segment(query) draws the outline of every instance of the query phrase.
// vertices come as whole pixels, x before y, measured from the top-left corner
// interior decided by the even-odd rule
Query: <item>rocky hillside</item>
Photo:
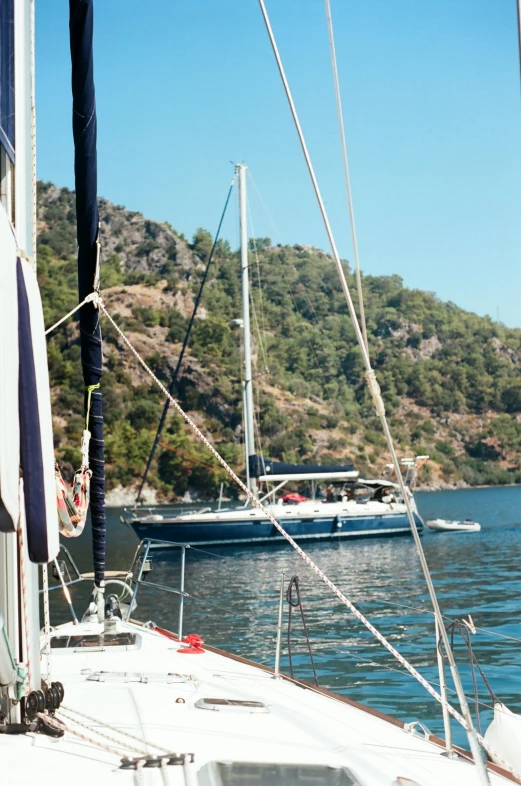
[[[521,333],[438,300],[432,293],[406,289],[398,276],[364,278],[370,347],[400,455],[428,453],[432,459],[422,472],[425,486],[521,482]],[[273,246],[268,237],[252,241],[251,267],[258,436],[265,455],[289,461],[340,462],[351,458],[362,473],[377,474],[389,459],[364,385],[361,360],[330,255],[305,246]],[[212,240],[209,233],[201,228],[190,242],[168,224],[161,224],[100,199],[103,258],[102,288],[106,306],[162,380],[167,380],[176,360]],[[220,242],[194,331],[178,393],[179,400],[236,470],[243,471],[240,338],[229,323],[240,314],[239,255],[225,242]],[[162,407],[161,398],[129,354],[120,346],[112,329],[104,323],[104,384],[108,487],[134,488],[142,472]],[[76,304],[74,193],[47,183],[39,183],[39,275],[47,324],[51,324]],[[57,454],[64,464],[78,464],[82,424],[82,387],[77,324],[73,318],[48,341]],[[151,491],[160,499],[176,499],[188,491],[213,498],[225,477],[209,454],[195,442],[178,417],[171,416],[151,477]]]

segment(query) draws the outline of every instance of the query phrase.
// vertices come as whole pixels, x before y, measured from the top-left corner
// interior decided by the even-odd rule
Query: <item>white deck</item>
[[[294,519],[337,518],[363,518],[390,515],[406,515],[406,505],[398,502],[386,503],[376,500],[370,500],[363,504],[354,500],[333,502],[328,502],[321,500],[310,500],[302,503],[287,503],[265,504],[265,508],[273,517],[282,522],[286,519]],[[223,521],[266,520],[265,514],[259,508],[243,507],[236,507],[214,511],[209,511],[201,513],[194,512],[172,516],[157,514],[138,516],[139,520],[145,523],[149,521],[173,520],[181,522],[197,521],[206,523]]]
[[[279,762],[347,767],[362,785],[389,786],[399,777],[410,779],[421,786],[468,786],[479,783],[474,765],[464,760],[449,760],[440,747],[358,708],[297,685],[254,666],[211,651],[198,655],[178,655],[179,644],[154,631],[118,621],[119,630],[136,632],[141,639],[139,648],[109,647],[104,650],[55,649],[52,653],[52,679],[62,681],[65,687],[64,708],[76,710],[145,739],[172,752],[193,753],[196,759],[190,766],[168,766],[166,782],[159,769],[142,769],[140,782],[135,772],[119,770],[119,757],[69,735],[57,740],[40,735],[0,736],[0,782],[9,786],[23,786],[34,781],[40,786],[127,784],[141,783],[145,786],[187,784],[199,784],[198,773],[210,761]],[[204,697],[261,701],[269,711],[253,712],[242,707],[215,711],[196,708],[195,703]],[[100,632],[100,626],[67,624],[54,633],[75,635]],[[148,676],[148,683],[126,681],[123,672]],[[507,778],[491,773],[491,784],[507,784]],[[95,672],[110,672],[103,681],[88,680]],[[150,754],[159,752],[150,746]]]

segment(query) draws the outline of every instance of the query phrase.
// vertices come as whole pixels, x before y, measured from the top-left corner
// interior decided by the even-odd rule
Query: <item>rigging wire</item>
[[[469,743],[480,781],[483,786],[489,786],[488,774],[483,762],[478,738],[453,654],[448,639],[436,593],[420,539],[414,516],[408,491],[406,488],[386,416],[384,404],[375,373],[372,367],[342,264],[310,156],[271,25],[264,0],[259,0],[259,4],[296,129],[327,234],[329,239],[349,311],[366,370],[366,378],[376,411],[381,423],[391,456],[399,485],[406,507],[408,518],[417,549],[431,601],[440,629],[441,636],[447,656],[452,677],[456,688],[461,709],[465,722]]]
[[[517,0],[517,32],[518,50],[519,64],[520,76],[521,74],[521,0]]]
[[[360,320],[365,346],[369,354],[369,349],[361,275],[352,193],[348,159],[346,138],[343,115],[334,34],[330,0],[324,0],[325,6],[327,25],[335,93],[336,104],[342,151],[344,174],[349,212],[351,232],[355,265],[355,273],[359,307]]]
[[[202,296],[203,291],[217,244],[224,219],[236,178],[235,173],[229,187],[224,206],[203,276],[195,302],[183,343],[169,387],[169,392],[172,396],[177,384],[181,367]],[[141,497],[151,466],[156,451],[165,425],[170,403],[168,397],[165,402],[163,410],[141,483],[136,497],[135,504],[139,504]]]
[[[268,352],[267,353],[265,318],[262,293],[262,288],[260,272],[260,264],[250,203],[247,198],[248,218],[252,233],[251,241],[256,262],[256,267],[259,295],[260,308],[262,328],[262,334],[260,327],[252,291],[250,288],[250,299],[254,321],[257,330],[259,346],[262,352],[265,373],[269,376]],[[264,462],[264,455],[259,417],[257,415],[260,411],[260,392],[259,385],[254,386],[254,394],[256,397],[256,412],[254,408],[253,416],[254,426],[260,457]],[[256,359],[255,362],[256,371],[258,372],[258,364]]]
[[[477,735],[467,706],[467,713],[465,717],[451,705],[433,688],[431,683],[404,657],[330,579],[287,532],[256,496],[253,492],[249,490],[179,404],[168,392],[166,388],[143,359],[106,308],[99,295],[95,305],[101,310],[124,343],[141,366],[190,427],[199,439],[219,462],[238,486],[242,489],[253,506],[261,510],[277,530],[290,544],[296,552],[354,615],[375,637],[441,705],[446,707],[452,716],[468,731],[470,726],[474,731],[475,739],[491,755],[521,783],[521,777],[487,742],[481,735]],[[478,746],[475,761],[483,763]],[[479,770],[480,778],[484,775],[489,786],[487,771]],[[444,626],[440,626],[442,630],[446,633]],[[462,689],[460,680],[458,688]],[[447,653],[452,652],[446,648]]]
[[[283,246],[282,237],[273,217],[266,204],[250,170],[248,170],[248,174],[263,209],[275,232],[276,237],[280,245]],[[292,261],[289,264],[295,273],[302,288],[301,292],[302,292],[313,315],[317,327],[320,331],[319,319],[315,308],[307,293],[307,289],[296,266]],[[295,302],[295,306],[302,317],[302,315],[298,307]]]
[[[262,350],[265,368],[266,372],[269,373],[269,367],[267,355],[267,350],[265,345],[266,341],[266,329],[264,305],[263,299],[261,278],[260,269],[260,264],[255,233],[251,208],[249,200],[247,200],[247,205],[249,224],[251,226],[252,234],[251,243],[252,243],[256,266],[257,279],[259,295],[259,301],[262,329],[262,340],[257,320],[257,327],[259,334],[259,341]],[[255,309],[254,300],[251,292],[251,299],[253,308]]]
[[[259,300],[261,323],[259,324],[254,300],[252,291],[250,291],[250,300],[258,335],[259,344],[262,353],[265,372],[269,374],[269,368],[266,345],[266,334],[265,319],[260,272],[260,265],[256,241],[254,235],[253,219],[251,213],[250,205],[248,200],[247,204],[249,224],[251,225],[253,235],[251,241],[256,262],[256,267],[259,295]],[[262,325],[262,334],[261,331],[260,324]]]
[[[315,345],[305,330],[303,330],[304,336],[315,362],[315,367],[321,377],[323,385],[323,394],[324,398],[328,399],[327,383],[320,363],[319,362]],[[289,264],[293,270],[301,287],[301,292],[306,300],[310,310],[312,312],[316,329],[321,333],[321,329],[319,325],[318,316],[308,294],[299,272],[294,263],[290,262]],[[278,242],[282,247],[282,241],[280,233],[274,220],[264,201],[259,189],[249,169],[248,174],[262,206],[275,231]],[[311,321],[305,318],[292,291],[290,285],[287,291],[293,304],[294,308],[301,318],[304,323],[309,322],[311,325]]]

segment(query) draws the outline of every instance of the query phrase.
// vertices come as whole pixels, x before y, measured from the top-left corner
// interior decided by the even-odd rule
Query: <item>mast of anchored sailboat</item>
[[[249,461],[255,454],[253,392],[251,348],[249,289],[248,236],[246,188],[246,166],[242,164],[236,164],[236,170],[239,182],[239,203],[241,248],[240,257],[241,261],[242,311],[244,346],[244,370],[243,393],[245,445],[246,453],[246,466],[247,486],[250,491],[256,493],[256,480],[250,476]]]

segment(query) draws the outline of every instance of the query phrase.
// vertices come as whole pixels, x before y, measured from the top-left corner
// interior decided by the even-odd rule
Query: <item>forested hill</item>
[[[365,277],[364,284],[370,348],[400,454],[429,453],[432,460],[421,472],[424,485],[521,482],[521,332],[440,301],[434,294],[405,288],[400,277]],[[361,359],[331,256],[307,246],[274,246],[268,238],[252,240],[251,269],[258,433],[264,454],[287,461],[331,463],[352,459],[362,475],[380,471],[389,459],[363,380]],[[167,380],[178,355],[211,242],[210,233],[200,228],[190,242],[168,224],[160,224],[101,198],[102,290],[108,309],[161,379]],[[178,393],[179,401],[236,470],[243,471],[240,336],[229,323],[240,314],[240,277],[238,253],[220,241],[194,330]],[[163,403],[149,379],[117,341],[106,319],[103,323],[105,368],[102,386],[105,400],[107,479],[111,488],[134,486],[142,473]],[[73,307],[76,301],[74,192],[40,182],[38,271],[48,326]],[[73,318],[48,341],[57,456],[66,464],[79,465],[82,427],[82,381],[77,323]],[[150,480],[160,499],[173,499],[189,491],[208,497],[215,496],[224,475],[204,448],[198,445],[178,417],[171,417]]]

